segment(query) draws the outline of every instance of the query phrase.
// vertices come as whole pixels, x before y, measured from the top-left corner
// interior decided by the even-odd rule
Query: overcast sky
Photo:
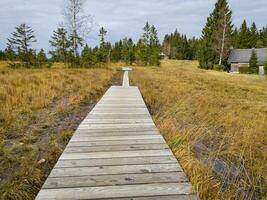
[[[98,36],[97,32],[100,26],[104,26],[108,32],[107,39],[112,42],[116,41],[126,36],[131,37],[136,41],[142,33],[142,28],[146,20],[155,25],[159,32],[160,40],[165,34],[173,31],[177,28],[179,32],[187,34],[190,37],[196,36],[197,37],[201,36],[201,31],[206,21],[207,17],[214,7],[216,0],[87,0],[85,6],[85,12],[93,16],[96,24],[93,31],[86,39],[87,43],[91,46],[98,44]],[[27,23],[34,29],[38,42],[33,46],[38,49],[42,47],[48,51],[49,45],[48,40],[52,33],[63,20],[62,13],[62,8],[66,0],[0,0],[0,50],[5,47],[7,39],[14,30],[14,27],[22,23]],[[267,0],[229,0],[230,7],[233,11],[233,21],[235,25],[239,26],[245,17],[249,24],[254,20],[258,27],[267,26]]]

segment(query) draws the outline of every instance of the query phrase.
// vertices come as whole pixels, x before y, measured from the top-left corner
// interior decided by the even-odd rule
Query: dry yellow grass
[[[76,123],[79,123],[79,116],[81,112],[87,112],[79,108],[84,104],[85,109],[89,109],[89,105],[95,103],[111,82],[112,78],[115,73],[114,69],[13,69],[2,69],[0,72],[0,199],[33,199],[49,171],[57,159],[71,135]],[[41,164],[36,163],[43,158],[45,158],[45,163]]]
[[[0,61],[0,69],[7,68],[8,67],[8,63],[5,61]]]
[[[224,200],[237,199],[249,200],[254,199],[266,199],[267,189],[267,89],[267,78],[251,75],[235,75],[221,72],[201,70],[197,68],[198,63],[193,61],[163,61],[161,67],[136,67],[130,75],[131,81],[140,88],[146,102],[150,109],[156,124],[160,129],[178,159],[188,175],[201,199],[220,199]]]

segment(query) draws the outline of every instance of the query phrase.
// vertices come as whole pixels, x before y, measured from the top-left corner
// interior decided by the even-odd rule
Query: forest
[[[106,40],[107,31],[103,26],[99,30],[99,45],[94,47],[85,43],[85,37],[82,30],[87,29],[88,33],[92,27],[87,25],[92,23],[90,16],[82,12],[82,5],[78,5],[76,13],[71,8],[76,5],[69,4],[65,10],[65,24],[58,27],[52,34],[49,41],[51,48],[47,53],[42,49],[38,51],[32,48],[32,44],[38,42],[33,30],[29,25],[25,24],[18,25],[7,41],[7,46],[4,50],[0,51],[0,60],[7,60],[10,66],[15,68],[19,67],[36,68],[51,67],[52,63],[57,62],[65,63],[67,67],[86,67],[84,68],[106,65],[112,62],[124,62],[129,65],[135,64],[142,65],[159,65],[159,60],[165,57],[170,59],[185,60],[199,60],[199,68],[208,69],[218,69],[228,70],[227,61],[229,54],[231,48],[262,48],[267,47],[267,27],[258,28],[255,22],[250,25],[244,20],[240,27],[235,27],[232,21],[232,12],[228,4],[227,0],[218,0],[213,10],[207,19],[207,22],[202,31],[202,36],[199,38],[194,37],[190,38],[176,29],[173,33],[166,34],[162,42],[160,41],[157,28],[148,22],[146,22],[139,40],[135,42],[131,37],[126,37],[112,44]],[[73,21],[71,16],[76,16],[77,21]]]

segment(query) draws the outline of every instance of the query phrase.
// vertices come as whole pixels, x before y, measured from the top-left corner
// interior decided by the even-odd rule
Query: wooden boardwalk
[[[198,199],[196,195],[192,194],[192,187],[186,176],[165,141],[155,126],[141,95],[138,87],[129,87],[128,76],[128,72],[126,72],[124,78],[124,86],[112,86],[105,94],[99,102],[83,121],[78,128],[43,186],[36,199],[40,200],[43,199],[108,199],[131,200],[156,200],[160,199],[167,200],[194,200]]]

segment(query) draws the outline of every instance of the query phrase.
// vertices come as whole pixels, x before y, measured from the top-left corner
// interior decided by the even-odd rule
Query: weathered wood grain
[[[189,183],[159,183],[155,184],[149,184],[127,185],[113,186],[91,187],[70,188],[54,189],[45,189],[41,190],[37,199],[84,199],[118,198],[123,197],[146,197],[168,195],[177,195],[190,194],[192,189],[191,184]]]
[[[82,153],[63,153],[59,159],[60,160],[78,159],[95,158],[110,158],[129,157],[136,157],[155,156],[168,156],[172,155],[172,152],[168,149],[164,149],[162,150],[149,150],[131,151],[116,151],[116,153],[114,152],[100,152]]]
[[[56,168],[52,170],[49,177],[62,177],[83,176],[94,175],[123,174],[140,174],[147,173],[168,172],[181,172],[182,170],[176,163],[172,164],[168,163],[169,164],[158,164],[136,165],[131,165],[113,166],[109,166],[87,167],[65,168]]]
[[[64,152],[65,153],[73,153],[90,152],[96,152],[115,151],[124,151],[143,150],[152,150],[167,149],[169,148],[167,144],[163,143],[159,144],[146,144],[128,145],[117,145],[105,146],[87,147],[67,147]]]
[[[105,186],[124,185],[146,184],[151,183],[158,183],[185,182],[189,182],[184,172],[165,172],[163,173],[156,173],[130,174],[108,175],[94,175],[90,176],[68,177],[64,177],[56,178],[50,177],[46,182],[43,187],[43,188],[47,189],[58,188],[83,187]]]
[[[154,156],[152,157],[125,157],[115,158],[87,159],[63,160],[59,160],[55,166],[55,168],[65,168],[82,167],[86,167],[105,166],[109,166],[130,165],[134,165],[155,164],[161,164],[176,163],[178,166],[177,160],[172,156]]]

